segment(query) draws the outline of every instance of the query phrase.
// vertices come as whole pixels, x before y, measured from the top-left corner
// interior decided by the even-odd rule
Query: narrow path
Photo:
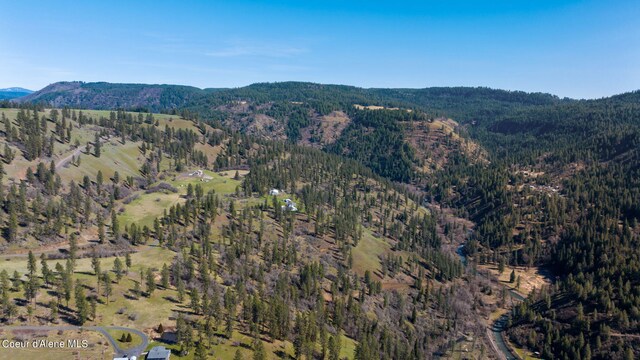
[[[55,169],[58,170],[69,162],[72,158],[81,154],[82,152],[82,147],[79,146],[78,148],[74,150],[71,154],[57,161],[55,165]]]
[[[71,160],[75,157],[78,156],[83,153],[82,151],[84,147],[82,146],[77,147],[72,153],[57,161],[55,165],[55,169],[57,170],[64,166]],[[100,140],[101,144],[103,144],[111,140],[111,136],[109,136],[105,139],[101,138]]]
[[[48,331],[52,331],[87,330],[99,332],[105,336],[113,348],[117,357],[129,357],[134,356],[139,357],[141,353],[145,350],[148,345],[149,341],[148,337],[142,332],[138,330],[130,328],[113,326],[106,327],[100,326],[74,326],[70,325],[56,326],[34,326],[27,325],[23,326],[10,326],[0,327],[0,329],[9,330],[26,330],[39,331],[43,330]],[[117,330],[129,332],[138,335],[142,339],[142,343],[138,346],[127,349],[120,348],[116,339],[115,339],[109,334],[108,330]]]

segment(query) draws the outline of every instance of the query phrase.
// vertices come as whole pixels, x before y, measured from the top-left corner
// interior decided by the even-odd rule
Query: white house
[[[280,190],[274,188],[269,191],[269,195],[274,196],[276,196],[280,194]]]
[[[285,210],[292,211],[297,211],[296,203],[292,201],[292,200],[287,198],[283,201],[287,204],[286,205],[281,207]]]

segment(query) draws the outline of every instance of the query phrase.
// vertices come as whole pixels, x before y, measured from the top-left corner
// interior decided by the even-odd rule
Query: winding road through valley
[[[509,312],[501,316],[493,322],[489,328],[487,329],[488,337],[497,354],[501,359],[512,360],[518,360],[519,358],[511,349],[507,343],[504,334],[509,315]],[[526,300],[523,296],[514,290],[507,288],[510,297],[515,301],[520,302]],[[460,257],[463,264],[467,267],[467,260],[463,250],[463,245],[458,247],[456,252]],[[478,275],[489,278],[489,276],[478,272]]]

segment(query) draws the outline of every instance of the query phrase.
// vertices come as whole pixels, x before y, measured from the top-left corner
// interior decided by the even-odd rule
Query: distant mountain
[[[466,134],[466,127],[486,128],[514,112],[575,102],[570,99],[561,99],[551,94],[498,90],[482,87],[437,87],[418,89],[359,88],[354,86],[332,85],[302,82],[258,83],[239,88],[223,89],[200,89],[189,86],[68,82],[58,82],[19,100],[24,102],[45,103],[49,106],[94,109],[121,109],[158,112],[187,111],[204,119],[220,121],[227,128],[251,135],[272,140],[285,140],[322,149],[359,160],[380,174],[394,180],[409,181],[415,172],[429,173],[445,166],[450,154],[463,154],[480,161],[484,158],[483,151]],[[366,114],[356,109],[389,110]],[[430,120],[429,126],[420,123],[424,120]],[[401,162],[395,158],[402,153]]]
[[[183,108],[196,99],[212,90],[202,90],[195,87],[172,85],[122,84],[114,84],[102,82],[93,83],[75,82],[57,82],[20,99],[21,102],[45,103],[50,106],[61,107],[67,106],[79,108],[94,109],[110,109],[121,108],[133,110],[150,111],[156,112],[170,109]]]
[[[30,94],[34,92],[33,91],[19,87],[12,87],[10,88],[0,89],[0,100],[7,100],[22,97]]]
[[[0,91],[5,92],[14,92],[23,93],[21,92],[28,93],[33,93],[34,91],[19,87],[10,87],[12,88],[8,88],[0,89]]]
[[[187,108],[204,116],[217,114],[217,108],[235,101],[246,101],[253,105],[277,102],[302,102],[324,114],[337,110],[348,110],[355,104],[420,109],[438,116],[446,116],[454,118],[462,123],[492,119],[515,109],[558,104],[575,100],[562,99],[550,94],[499,90],[482,87],[435,87],[420,89],[396,89],[374,88],[369,89],[340,85],[330,85],[302,82],[259,83],[240,88],[226,89],[200,89],[188,86],[172,85],[165,85],[65,82],[58,82],[19,100],[27,102],[43,102],[51,106],[61,107],[66,106],[93,109],[107,109],[120,108],[156,111]]]

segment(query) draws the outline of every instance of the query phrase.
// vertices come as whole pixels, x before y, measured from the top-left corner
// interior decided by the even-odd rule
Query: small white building
[[[269,195],[274,196],[278,196],[280,194],[280,190],[274,188],[269,191]]]
[[[293,200],[287,198],[283,201],[287,204],[284,206],[282,206],[283,210],[292,211],[297,211],[296,203],[292,201]]]

